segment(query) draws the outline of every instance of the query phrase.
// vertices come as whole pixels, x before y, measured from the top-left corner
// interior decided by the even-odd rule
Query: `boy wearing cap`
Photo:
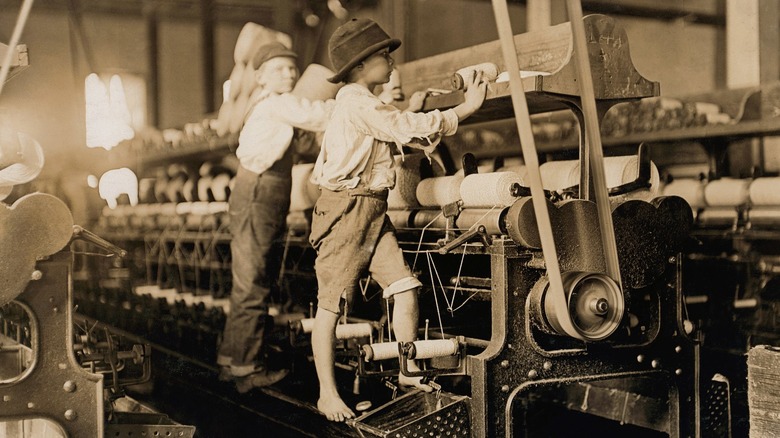
[[[391,38],[372,20],[354,19],[339,27],[329,39],[329,56],[338,73],[328,80],[334,83],[347,82],[336,95],[336,105],[323,137],[321,149],[312,174],[312,181],[320,186],[322,194],[315,205],[310,242],[318,252],[315,267],[318,283],[318,307],[312,335],[312,344],[320,391],[317,407],[330,421],[344,421],[356,415],[339,396],[335,382],[334,361],[335,330],[343,299],[350,302],[359,279],[367,269],[383,290],[383,297],[394,301],[392,323],[397,341],[407,342],[416,340],[418,317],[417,294],[420,284],[405,262],[392,226],[386,216],[388,190],[395,185],[395,166],[391,144],[395,144],[399,150],[405,145],[431,152],[443,136],[455,134],[459,122],[477,110],[484,100],[486,89],[479,74],[474,76],[462,103],[453,109],[423,113],[404,111],[383,103],[371,92],[375,87],[388,81],[393,67],[392,53],[402,42]],[[433,390],[419,379],[399,375],[399,384],[429,391]],[[418,95],[410,100],[409,110],[420,110],[423,101]],[[409,362],[410,369],[418,369],[414,361]]]
[[[298,98],[290,94],[298,78],[297,55],[280,43],[275,42],[258,47],[251,64],[256,70],[256,81],[261,90],[248,115],[239,136],[236,154],[240,164],[236,175],[234,188],[229,199],[232,269],[232,288],[230,298],[230,312],[227,318],[217,360],[221,370],[220,380],[234,380],[239,392],[244,393],[255,387],[262,387],[274,384],[286,376],[288,370],[269,370],[263,360],[263,345],[266,325],[269,321],[267,300],[273,283],[273,272],[269,267],[272,245],[283,236],[290,202],[293,149],[297,130],[323,131],[334,104],[334,100],[313,102]]]

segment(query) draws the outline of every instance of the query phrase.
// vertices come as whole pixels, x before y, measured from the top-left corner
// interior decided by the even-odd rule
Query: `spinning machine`
[[[591,159],[547,165],[546,179],[536,160],[530,128],[524,90],[511,73],[521,70],[514,62],[506,62],[526,167],[514,175],[512,171],[480,174],[468,157],[463,158],[463,175],[434,177],[416,185],[417,204],[389,211],[415,267],[427,285],[422,316],[436,328],[422,333],[424,340],[397,346],[401,364],[414,357],[427,360],[423,371],[411,373],[401,365],[402,374],[427,376],[443,384],[452,376],[467,376],[468,398],[456,392],[439,399],[430,417],[410,420],[402,429],[393,420],[394,401],[355,420],[357,429],[381,436],[412,436],[417,431],[439,433],[455,431],[454,436],[520,436],[554,432],[554,420],[540,428],[538,403],[558,406],[673,436],[698,436],[698,347],[690,336],[693,326],[683,319],[680,252],[693,221],[690,206],[680,197],[659,197],[657,172],[640,147],[636,156],[602,159],[598,134],[582,146],[579,156]],[[602,41],[602,60],[615,54],[620,31],[605,25],[607,19],[593,16],[572,22],[584,24],[591,42]],[[593,104],[594,92],[584,88],[572,98],[544,95],[579,110],[588,136],[589,123],[599,116]],[[381,344],[363,347],[363,360],[390,356],[389,348]],[[513,59],[514,47],[499,23],[504,59]],[[559,179],[562,167],[574,170],[574,182]],[[554,80],[557,73],[536,78],[536,84]],[[407,178],[400,177],[395,190],[403,192]],[[579,83],[588,84],[590,77],[578,72]],[[594,52],[581,43],[575,53]],[[420,60],[420,64],[432,69],[433,60]],[[576,61],[587,66],[588,57],[580,56]],[[630,97],[643,97],[639,86]],[[592,179],[583,176],[588,166]],[[408,401],[399,398],[400,410]],[[460,430],[467,423],[468,434]]]
[[[680,196],[661,196],[657,169],[642,145],[629,155],[603,157],[597,121],[615,104],[659,95],[659,85],[642,77],[632,66],[626,34],[609,16],[573,14],[570,22],[512,37],[506,11],[495,1],[500,40],[399,65],[402,95],[428,90],[424,110],[450,108],[463,100],[463,91],[451,88],[453,72],[490,61],[500,73],[489,85],[486,103],[468,122],[479,123],[517,118],[524,165],[485,171],[472,154],[465,154],[454,168],[441,159],[445,148],[433,159],[409,150],[398,156],[397,185],[388,198],[389,216],[410,265],[424,284],[419,296],[421,329],[418,342],[393,342],[390,302],[382,302],[376,284],[365,278],[337,329],[337,377],[342,395],[360,416],[346,424],[329,423],[316,413],[316,378],[311,361],[310,337],[315,297],[314,254],[307,242],[310,209],[318,193],[305,183],[311,165],[296,166],[288,234],[279,245],[280,279],[274,294],[273,363],[292,369],[287,379],[237,403],[251,404],[265,397],[286,413],[271,419],[305,435],[307,426],[320,436],[466,436],[475,437],[567,435],[574,430],[556,430],[568,424],[589,424],[584,418],[599,418],[599,426],[652,436],[699,437],[698,382],[698,345],[693,338],[696,328],[686,317],[682,305],[681,252],[693,223],[692,207]],[[211,158],[208,165],[146,167],[139,184],[140,203],[106,210],[97,233],[127,250],[127,258],[99,271],[112,280],[77,287],[79,311],[106,324],[106,336],[95,344],[109,348],[112,330],[134,334],[165,354],[189,358],[193,365],[212,371],[230,290],[227,198],[231,171]],[[538,162],[529,114],[571,109],[582,128],[578,159]],[[421,377],[436,390],[426,393],[397,386],[398,374]],[[94,406],[100,407],[101,380],[94,374],[86,374]],[[143,346],[119,356],[131,361],[148,353]],[[563,413],[574,422],[557,422],[549,412]],[[418,360],[420,371],[409,370],[406,359]],[[88,427],[96,431],[101,423],[95,418]]]
[[[1,275],[4,290],[0,296],[1,348],[0,383],[3,405],[0,426],[3,436],[82,437],[148,435],[192,437],[195,429],[191,426],[182,425],[126,396],[125,387],[149,381],[151,374],[150,350],[147,345],[133,343],[115,333],[98,328],[96,324],[74,320],[72,277],[73,254],[71,250],[74,240],[86,242],[113,257],[124,257],[126,252],[74,223],[70,211],[62,201],[52,195],[33,193],[20,198],[12,206],[0,205],[0,226],[2,242]]]

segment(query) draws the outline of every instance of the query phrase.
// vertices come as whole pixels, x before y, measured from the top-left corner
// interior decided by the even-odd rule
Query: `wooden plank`
[[[579,98],[580,92],[573,55],[573,44],[570,23],[566,22],[558,25],[513,36],[520,70],[547,73],[524,77],[523,87],[526,92],[539,94],[529,100],[529,112],[536,113],[567,108],[566,101]],[[582,20],[586,30],[588,56],[593,70],[595,94],[598,100],[626,100],[659,95],[659,84],[643,77],[633,66],[626,33],[612,18],[602,15],[589,15]],[[450,80],[455,71],[461,68],[485,62],[494,62],[502,72],[508,69],[501,53],[499,41],[493,41],[405,63],[398,66],[403,79],[402,88],[405,95],[410,96],[417,91],[435,89],[448,91],[452,89]],[[491,82],[485,104],[481,110],[469,119],[468,123],[513,116],[508,84]],[[463,101],[463,92],[457,91],[429,97],[423,110],[451,108]]]
[[[780,348],[768,346],[758,346],[751,349],[748,354],[748,401],[750,417],[750,437],[780,437],[780,390]]]
[[[431,88],[450,89],[450,76],[460,68],[485,62],[495,62],[501,72],[506,70],[500,51],[499,40],[493,41],[408,62],[398,66],[403,80],[402,87],[405,95],[410,95],[415,91]],[[522,70],[553,72],[560,70],[570,60],[572,48],[570,27],[567,22],[538,31],[516,35],[514,39],[518,54],[518,61]]]
[[[671,19],[682,18],[686,21],[722,25],[724,21],[724,14],[722,2],[710,0],[687,0],[682,2],[678,0],[582,0],[582,8],[588,11],[616,15],[626,15],[644,17],[655,19]]]

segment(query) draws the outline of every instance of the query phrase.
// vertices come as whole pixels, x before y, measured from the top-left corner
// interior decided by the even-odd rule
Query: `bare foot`
[[[341,398],[337,397],[325,397],[321,396],[317,403],[317,407],[322,414],[325,415],[328,420],[338,422],[342,422],[355,417],[354,412],[345,404]]]

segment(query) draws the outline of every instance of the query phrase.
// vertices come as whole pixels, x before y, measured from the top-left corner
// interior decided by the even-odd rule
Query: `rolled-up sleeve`
[[[453,110],[440,111],[436,110],[425,113],[402,111],[391,105],[378,104],[372,99],[367,99],[363,104],[354,109],[354,117],[360,122],[356,125],[367,134],[379,140],[396,143],[399,147],[405,145],[418,148],[429,148],[438,144],[442,136],[451,135],[457,131],[458,123],[458,118]]]

